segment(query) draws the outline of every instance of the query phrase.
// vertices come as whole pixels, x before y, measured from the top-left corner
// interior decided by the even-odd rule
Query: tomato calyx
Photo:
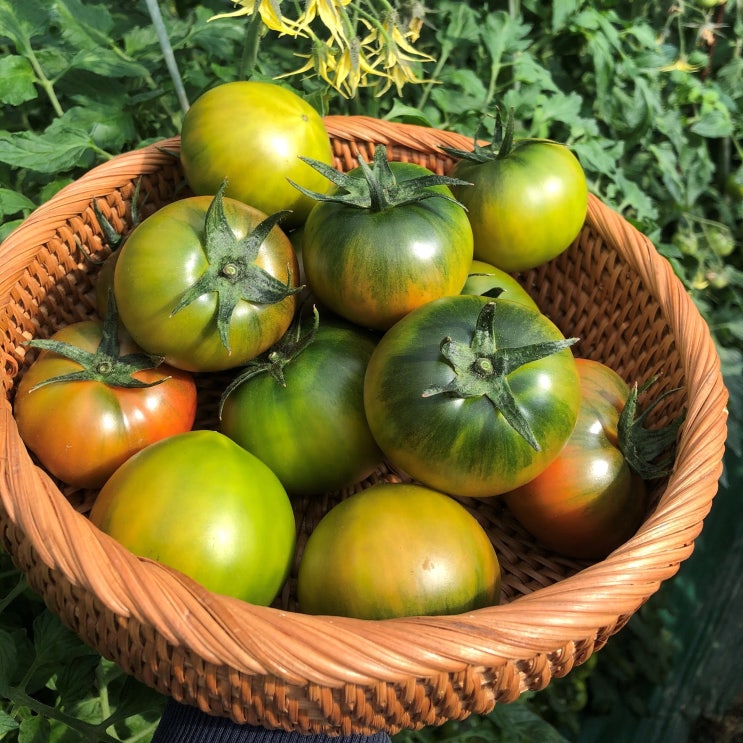
[[[292,182],[295,187],[306,195],[318,201],[334,202],[375,212],[380,212],[386,209],[418,202],[433,197],[443,198],[453,203],[460,204],[453,196],[429,189],[433,186],[472,185],[465,181],[448,176],[431,173],[399,182],[390,166],[384,145],[376,145],[374,154],[372,167],[359,155],[360,168],[349,173],[345,173],[316,160],[302,157],[301,159],[329,179],[338,189],[326,194],[308,190]],[[363,178],[357,177],[359,169]]]
[[[684,419],[683,413],[666,426],[655,429],[649,429],[644,426],[645,419],[658,404],[669,395],[677,391],[676,389],[669,390],[653,400],[645,409],[638,413],[638,396],[656,382],[658,377],[653,377],[641,386],[636,383],[632,388],[619,418],[617,429],[619,448],[631,469],[644,480],[657,479],[670,474],[675,458],[675,452],[665,453],[671,445],[675,442],[678,430]]]
[[[150,387],[161,383],[170,377],[165,376],[150,382],[141,381],[133,376],[136,372],[156,368],[162,364],[163,357],[145,353],[132,353],[121,356],[118,335],[119,330],[118,313],[112,291],[109,292],[107,310],[102,326],[100,343],[94,353],[69,343],[53,339],[35,339],[28,342],[29,346],[56,353],[80,365],[80,370],[49,378],[33,386],[30,392],[52,383],[78,381],[97,381],[113,387],[136,388]]]
[[[461,159],[470,160],[474,162],[482,163],[505,158],[511,153],[514,141],[513,133],[514,125],[514,109],[510,107],[504,129],[502,116],[499,108],[496,107],[494,118],[495,122],[492,137],[486,128],[484,122],[480,121],[474,137],[472,150],[464,150],[441,145],[441,149],[451,156]]]
[[[542,451],[528,421],[519,408],[508,381],[508,375],[523,365],[539,360],[577,343],[577,338],[546,341],[515,347],[498,348],[496,342],[496,300],[485,304],[478,316],[474,333],[469,345],[454,340],[448,336],[443,339],[440,346],[441,353],[456,375],[445,385],[434,385],[424,390],[421,396],[426,397],[442,394],[463,398],[486,396],[512,427],[536,451]]]
[[[303,287],[292,287],[291,267],[287,267],[287,282],[283,283],[255,263],[260,247],[270,232],[290,211],[285,210],[266,217],[246,237],[238,238],[233,232],[225,216],[223,198],[226,185],[224,181],[208,208],[205,220],[204,248],[208,264],[206,270],[183,295],[171,313],[171,317],[203,295],[216,292],[218,296],[217,307],[217,326],[221,341],[225,348],[230,350],[229,327],[233,312],[241,300],[257,304],[275,304],[301,291]]]
[[[319,312],[313,305],[313,323],[309,329],[305,329],[301,312],[297,312],[289,328],[279,341],[257,358],[247,363],[243,369],[227,386],[221,396],[218,415],[221,421],[225,402],[231,393],[246,381],[258,375],[268,373],[281,387],[287,387],[283,369],[303,352],[315,339],[319,325]]]

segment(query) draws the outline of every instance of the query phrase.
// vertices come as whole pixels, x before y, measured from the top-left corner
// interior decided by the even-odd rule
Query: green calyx
[[[269,349],[255,359],[247,363],[243,369],[227,386],[221,396],[219,408],[219,417],[221,421],[224,403],[230,394],[242,384],[248,380],[261,374],[269,374],[281,387],[286,387],[284,372],[285,367],[304,351],[314,341],[319,325],[319,311],[313,306],[313,322],[309,329],[305,328],[303,321],[302,312],[297,312],[291,325],[284,335]]]
[[[647,480],[660,478],[670,474],[675,457],[675,452],[669,450],[675,442],[678,431],[684,419],[683,413],[666,426],[655,429],[647,429],[644,424],[645,420],[650,413],[664,398],[678,390],[669,390],[651,402],[642,412],[638,412],[638,396],[656,382],[658,377],[653,377],[640,387],[636,383],[632,388],[619,418],[617,431],[619,448],[631,469],[643,479]]]
[[[207,268],[195,283],[185,292],[172,312],[171,317],[204,294],[217,293],[217,325],[221,341],[226,349],[230,350],[229,337],[229,326],[233,312],[241,300],[258,304],[274,304],[301,291],[303,287],[292,287],[291,267],[287,266],[287,281],[283,283],[255,263],[260,247],[270,232],[289,212],[281,211],[269,216],[258,224],[249,234],[242,238],[236,237],[225,216],[223,198],[226,182],[224,182],[212,201],[206,213],[204,247],[208,264]]]
[[[440,347],[442,356],[455,372],[455,376],[447,385],[429,387],[421,394],[425,398],[444,393],[459,398],[487,397],[517,433],[536,451],[542,450],[528,422],[520,410],[508,382],[508,375],[523,365],[539,360],[577,343],[577,338],[548,341],[510,348],[498,348],[496,342],[496,326],[497,302],[493,301],[484,305],[478,316],[473,337],[469,345],[455,341],[450,337],[444,337]]]
[[[291,181],[292,185],[306,195],[318,201],[333,202],[340,203],[374,212],[379,212],[389,208],[417,202],[434,197],[443,198],[454,203],[459,204],[452,196],[431,189],[431,186],[472,185],[466,181],[434,173],[398,182],[390,166],[385,145],[377,145],[374,152],[373,164],[371,166],[359,155],[360,168],[363,178],[337,170],[319,161],[308,158],[300,158],[330,180],[337,188],[331,193],[327,194],[311,191]]]
[[[509,155],[513,147],[514,109],[509,109],[504,128],[503,118],[499,108],[496,108],[494,129],[491,137],[488,142],[489,133],[482,120],[479,124],[473,142],[473,150],[463,150],[444,146],[440,146],[446,153],[454,157],[481,163],[504,158]],[[481,144],[484,140],[487,144]]]
[[[107,310],[103,323],[100,342],[94,354],[73,344],[53,339],[37,339],[27,342],[30,346],[56,353],[80,365],[80,370],[47,379],[33,386],[30,392],[47,385],[55,383],[78,381],[97,381],[113,387],[138,388],[150,387],[165,381],[168,376],[151,382],[145,382],[137,379],[132,375],[139,371],[156,368],[163,362],[163,357],[143,353],[134,353],[121,356],[118,335],[119,330],[118,313],[112,291],[109,292]]]

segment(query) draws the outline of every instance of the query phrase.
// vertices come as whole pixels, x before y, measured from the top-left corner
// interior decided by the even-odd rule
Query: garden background
[[[214,19],[237,8],[226,0],[139,0],[122,4],[91,0],[0,0],[0,240],[66,183],[117,154],[178,133],[185,107],[210,86],[240,78],[268,79],[302,70],[279,81],[306,96],[322,113],[367,115],[454,130],[473,136],[485,113],[514,108],[517,136],[548,137],[571,145],[586,171],[590,189],[648,236],[672,265],[712,329],[731,396],[728,450],[721,488],[694,554],[604,649],[571,675],[482,717],[395,737],[395,743],[426,741],[540,741],[676,743],[731,740],[743,690],[743,670],[732,661],[743,633],[743,525],[741,434],[743,347],[743,227],[743,3],[739,0],[647,0],[463,2],[459,0],[362,0],[344,5],[347,22],[336,29],[347,42],[359,41],[355,56],[325,44],[336,2],[260,3],[261,14]],[[0,741],[149,741],[164,699],[129,678],[70,635],[29,590],[5,553],[0,552]],[[271,30],[277,7],[287,15],[315,10],[311,41]],[[366,54],[373,30],[384,39],[384,76]]]

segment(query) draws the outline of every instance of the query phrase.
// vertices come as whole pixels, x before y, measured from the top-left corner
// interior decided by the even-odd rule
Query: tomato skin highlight
[[[300,609],[305,613],[335,615],[374,619],[419,615],[456,614],[495,604],[499,601],[501,574],[497,556],[485,532],[475,518],[460,504],[448,496],[418,485],[398,483],[380,483],[350,496],[330,510],[310,535],[300,561],[297,587]]]
[[[192,372],[219,371],[241,365],[271,346],[287,329],[296,310],[297,298],[293,295],[273,304],[259,304],[242,300],[238,302],[230,320],[229,349],[222,343],[217,326],[217,293],[209,291],[173,314],[182,296],[204,273],[209,265],[204,247],[204,223],[212,198],[198,195],[167,204],[138,225],[123,245],[115,267],[113,285],[121,321],[138,344],[148,352],[164,356],[167,364]],[[255,263],[277,279],[298,287],[299,267],[294,250],[287,236],[275,226],[262,244]],[[244,237],[267,216],[263,213],[234,199],[224,198],[224,212],[231,229],[237,238]]]
[[[136,388],[115,387],[98,381],[60,381],[32,390],[34,386],[48,379],[80,370],[80,365],[55,352],[44,350],[24,374],[19,383],[14,400],[14,413],[21,438],[50,473],[69,485],[82,488],[99,488],[120,464],[145,446],[173,434],[190,430],[195,419],[197,404],[196,384],[189,373],[164,365],[134,373],[135,378],[144,382],[164,381],[150,387]],[[92,320],[79,322],[63,327],[52,336],[56,339],[95,353],[102,338],[102,322]],[[140,350],[126,332],[119,332],[121,354],[135,353]]]
[[[378,339],[373,334],[340,320],[321,320],[314,339],[297,357],[287,363],[283,371],[286,385],[282,386],[269,372],[247,379],[226,398],[222,412],[221,431],[268,464],[291,494],[314,494],[336,490],[363,479],[380,463],[382,456],[369,429],[364,410],[363,389],[365,369]]]
[[[516,272],[536,267],[562,253],[578,235],[584,223],[587,209],[588,191],[585,174],[578,160],[565,145],[543,140],[522,140],[516,142],[505,157],[479,162],[463,159],[458,161],[451,170],[451,175],[474,184],[470,187],[451,187],[455,196],[466,208],[473,229],[475,258],[490,263],[507,272]]]
[[[189,576],[211,591],[261,605],[269,605],[283,586],[291,566],[295,544],[295,523],[290,501],[275,475],[258,459],[218,432],[209,430],[196,430],[164,439],[143,450],[123,464],[103,486],[90,512],[90,521],[136,555],[159,561]]]
[[[269,214],[288,209],[292,211],[287,223],[296,226],[303,223],[314,204],[313,200],[293,187],[289,179],[311,190],[324,192],[328,185],[325,179],[299,158],[304,156],[332,165],[333,157],[330,140],[321,117],[315,109],[295,92],[276,84],[256,81],[234,81],[211,88],[196,99],[185,115],[181,130],[181,163],[188,183],[196,195],[214,195],[225,177],[228,181],[226,194]]]
[[[557,459],[539,476],[504,496],[507,505],[519,522],[544,545],[561,554],[579,559],[596,560],[603,559],[633,535],[642,522],[647,506],[647,492],[644,480],[631,470],[618,446],[617,428],[618,418],[630,391],[626,383],[612,370],[599,362],[577,359],[583,393],[583,400],[574,431]]]
[[[444,198],[432,197],[422,201],[394,206],[378,212],[335,202],[318,202],[309,215],[304,227],[302,242],[303,266],[310,288],[321,303],[340,316],[363,327],[384,331],[414,308],[441,296],[458,294],[464,285],[472,258],[472,229],[462,207]],[[414,163],[390,162],[390,168],[399,182],[413,179],[430,172]],[[451,196],[448,186],[432,186],[429,190]]]
[[[425,397],[423,393],[429,386],[446,386],[455,374],[441,356],[441,343],[445,336],[466,344],[471,342],[477,317],[488,299],[480,296],[462,295],[432,301],[410,313],[384,334],[370,360],[365,381],[365,405],[370,428],[382,450],[393,465],[425,485],[449,494],[470,497],[490,497],[511,490],[538,475],[557,455],[573,429],[580,403],[580,387],[574,359],[568,348],[515,370],[507,379],[518,405],[532,427],[542,450],[537,452],[519,435],[485,395],[462,399],[445,394]],[[541,313],[508,300],[496,300],[498,344],[505,348],[564,338],[558,329]]]

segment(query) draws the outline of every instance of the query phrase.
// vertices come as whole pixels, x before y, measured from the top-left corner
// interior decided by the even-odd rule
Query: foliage
[[[170,67],[145,2],[109,3],[104,0],[0,0],[0,240],[65,184],[118,153],[178,133],[185,105],[179,86],[190,101],[215,83],[243,78],[276,79],[302,93],[323,113],[368,115],[450,129],[472,136],[484,115],[513,107],[518,136],[548,137],[569,144],[585,166],[591,191],[646,233],[671,264],[713,330],[731,395],[730,447],[739,452],[743,393],[743,262],[740,247],[743,237],[743,4],[738,0],[714,4],[706,0],[586,0],[459,2],[455,0],[339,3],[322,0],[300,5],[318,11],[310,27],[316,39],[277,32],[249,16],[214,18],[237,8],[225,0],[164,0],[159,3],[178,72]],[[123,740],[145,740],[152,716],[126,717],[136,703],[143,709],[157,708],[159,697],[146,694],[62,630],[10,571],[5,555],[0,605],[0,739],[20,740],[41,740],[47,725],[53,740],[96,740],[116,702],[127,721],[115,728]],[[549,740],[547,704],[578,725],[583,703],[601,706],[607,688],[636,683],[639,665],[611,665],[618,677],[610,678],[600,659],[638,642],[637,662],[661,670],[671,642],[667,632],[651,632],[648,644],[640,615],[603,651],[589,676],[572,673],[523,703],[497,706],[492,714],[416,734],[401,734],[400,740]],[[397,20],[405,64],[394,73],[382,65],[394,28],[384,37],[383,5]],[[342,7],[352,23],[342,26],[342,41],[322,33],[320,9]],[[367,62],[382,75],[362,74],[345,50],[367,41]],[[378,12],[362,23],[359,8]],[[316,50],[335,53],[335,67]],[[570,700],[570,716],[558,698]]]

